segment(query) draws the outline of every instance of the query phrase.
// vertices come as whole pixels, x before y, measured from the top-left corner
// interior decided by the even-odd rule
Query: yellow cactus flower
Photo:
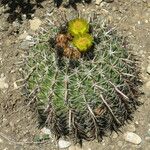
[[[93,40],[93,37],[89,34],[87,33],[80,36],[76,36],[73,40],[73,43],[75,47],[77,47],[80,52],[87,52],[85,51],[90,50],[88,49],[92,46],[94,38]]]
[[[73,36],[78,36],[86,33],[89,32],[89,25],[87,21],[81,18],[79,18],[69,21],[68,26],[68,32]]]

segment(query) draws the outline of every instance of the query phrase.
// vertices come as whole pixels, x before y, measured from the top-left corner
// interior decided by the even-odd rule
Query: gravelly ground
[[[79,5],[78,8],[81,12],[88,13],[95,12],[99,15],[104,19],[109,20],[110,24],[117,28],[118,32],[119,32],[128,38],[133,51],[139,58],[141,62],[140,64],[141,70],[141,78],[144,84],[142,89],[146,94],[141,96],[140,100],[145,103],[138,109],[139,110],[135,113],[135,117],[131,125],[122,128],[122,132],[118,135],[114,134],[110,137],[105,137],[102,143],[97,143],[96,141],[90,142],[84,142],[83,147],[84,150],[133,150],[137,149],[142,150],[150,150],[150,116],[149,118],[150,110],[150,93],[150,86],[146,88],[145,84],[150,80],[150,76],[147,72],[147,68],[150,63],[150,2],[147,0],[127,0],[125,1],[121,0],[117,0],[111,3],[105,3],[103,2],[100,6],[96,6],[93,4],[87,6]],[[22,56],[25,50],[26,50],[33,44],[23,40],[25,35],[30,35],[36,37],[41,29],[37,25],[37,30],[33,30],[34,27],[30,27],[30,23],[28,20],[24,20],[23,24],[21,25],[16,21],[12,24],[8,24],[6,20],[8,14],[3,14],[3,7],[0,7],[0,150],[56,150],[56,143],[50,140],[45,143],[39,144],[33,143],[33,136],[41,134],[37,127],[36,114],[26,107],[24,99],[21,95],[19,90],[15,89],[16,87],[15,81],[19,79],[20,76],[16,68],[16,65]],[[51,17],[55,16],[55,12],[53,16],[49,16],[51,8],[50,2],[46,1],[42,3],[45,9],[39,8],[34,15],[34,16],[40,20],[39,24],[42,23],[41,27],[48,28],[46,21],[46,19],[51,19]],[[142,141],[139,145],[135,145],[131,143],[125,141],[123,136],[126,131],[134,132],[141,137]],[[59,11],[69,13],[69,10],[64,9],[60,7]],[[68,150],[75,150],[75,147],[73,146]],[[79,150],[77,146],[76,150]],[[27,142],[31,142],[30,144]]]

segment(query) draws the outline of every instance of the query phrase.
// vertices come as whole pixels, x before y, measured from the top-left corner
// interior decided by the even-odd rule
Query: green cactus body
[[[134,112],[139,104],[137,99],[138,95],[138,73],[134,60],[126,48],[123,47],[123,40],[113,32],[108,32],[107,28],[102,27],[92,33],[93,35],[97,33],[100,43],[96,44],[94,50],[94,57],[88,60],[83,57],[75,62],[66,58],[63,59],[63,66],[58,66],[58,58],[54,52],[49,49],[48,43],[38,43],[30,52],[30,57],[28,57],[28,61],[27,70],[30,70],[30,68],[35,67],[35,69],[27,82],[27,87],[30,93],[37,88],[40,90],[35,94],[37,102],[37,106],[41,122],[46,122],[47,126],[50,127],[56,136],[70,136],[78,140],[87,139],[87,140],[97,138],[99,141],[108,130],[117,130],[120,126],[125,124],[128,119],[132,119],[132,112]],[[77,63],[78,65],[72,68],[72,63]],[[97,27],[96,23],[91,26]]]

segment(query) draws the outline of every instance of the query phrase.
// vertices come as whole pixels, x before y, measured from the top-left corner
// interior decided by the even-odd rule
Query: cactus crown
[[[86,33],[89,32],[89,26],[88,22],[84,19],[80,18],[76,18],[76,19],[69,21],[68,26],[68,32],[73,36],[78,36]]]

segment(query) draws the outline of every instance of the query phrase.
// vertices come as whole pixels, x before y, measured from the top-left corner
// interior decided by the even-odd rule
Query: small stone
[[[97,5],[101,5],[99,4],[104,0],[96,0],[95,4]]]
[[[26,14],[23,14],[22,17],[23,20],[26,20],[27,16]]]
[[[32,19],[34,20],[30,20],[30,26],[31,30],[35,30],[34,31],[39,29],[39,28],[42,23],[42,21],[40,19],[36,18]]]
[[[13,84],[14,85],[14,89],[18,89],[18,87],[15,81]]]
[[[136,123],[134,124],[139,125],[139,122],[137,121],[134,122]]]
[[[150,63],[147,67],[147,73],[150,74]]]
[[[3,141],[0,137],[0,143],[3,143]]]
[[[28,35],[28,34],[25,30],[24,33],[19,36],[19,40],[20,38],[21,40],[26,38]]]
[[[0,79],[0,89],[7,89],[9,87],[7,83],[5,82],[6,78],[7,77],[3,77],[2,73]]]
[[[118,135],[115,131],[112,136],[113,139],[115,139],[119,136]]]
[[[51,138],[51,133],[50,129],[49,129],[45,127],[44,126],[41,130],[41,132],[50,136]]]
[[[58,142],[58,145],[60,149],[67,148],[72,144],[68,141],[66,141],[62,139],[61,138]]]
[[[141,137],[140,137],[136,134],[132,132],[126,132],[124,135],[125,142],[126,141],[137,145],[141,143],[142,140]]]
[[[28,35],[27,35],[25,39],[28,41],[30,41],[34,38],[32,36]]]
[[[143,88],[144,90],[144,94],[145,92],[146,96],[150,97],[150,81],[149,81],[147,82],[146,82]]]
[[[150,129],[148,129],[148,134],[150,137]]]

